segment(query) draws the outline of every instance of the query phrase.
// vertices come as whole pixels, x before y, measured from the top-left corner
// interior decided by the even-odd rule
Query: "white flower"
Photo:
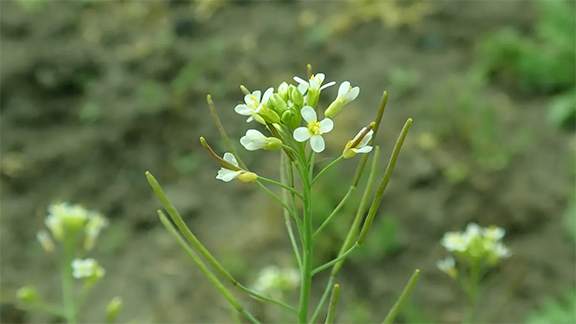
[[[341,84],[338,91],[337,100],[341,100],[344,105],[354,100],[358,97],[359,93],[360,90],[358,86],[354,87],[351,87],[351,85],[349,81],[345,81],[341,83]]]
[[[467,247],[469,242],[463,234],[459,232],[448,232],[443,236],[441,244],[449,251],[454,251],[461,252],[465,251]]]
[[[261,270],[256,281],[253,286],[254,290],[265,294],[276,295],[280,294],[284,291],[295,288],[299,284],[300,278],[300,274],[296,269],[288,268],[281,269],[275,266],[268,266]]]
[[[325,78],[325,74],[321,73],[313,74],[307,82],[301,78],[297,77],[292,78],[299,84],[298,89],[301,93],[305,93],[308,90],[320,92],[322,90],[334,85],[336,82],[333,81],[323,85],[322,84]]]
[[[108,226],[108,220],[104,217],[99,214],[95,213],[89,219],[85,229],[86,233],[85,248],[88,250],[92,249],[101,230],[107,226]]]
[[[42,230],[37,233],[36,237],[43,249],[47,252],[53,252],[55,247],[53,242],[48,232],[44,230]]]
[[[346,105],[357,98],[360,90],[359,87],[351,87],[350,81],[346,81],[341,84],[339,88],[337,97],[328,107],[325,111],[325,116],[332,118],[334,118],[343,108]]]
[[[354,157],[358,153],[368,153],[372,151],[373,147],[368,145],[372,139],[374,132],[371,127],[365,127],[360,130],[356,136],[350,141],[346,145],[344,149],[343,156],[346,158],[350,158]]]
[[[501,240],[504,236],[505,234],[505,230],[499,227],[493,226],[484,229],[483,234],[485,237],[493,241],[497,241]]]
[[[251,122],[253,119],[258,118],[258,114],[262,108],[262,106],[266,104],[274,92],[274,88],[270,88],[265,91],[263,96],[261,95],[261,91],[257,90],[249,94],[245,95],[244,99],[245,103],[243,104],[238,104],[234,109],[238,114],[246,116],[250,116],[247,120],[247,122]]]
[[[226,152],[223,156],[224,160],[232,165],[237,167],[237,170],[228,169],[228,168],[221,167],[217,174],[216,178],[225,182],[229,182],[239,176],[242,172],[242,171],[239,167],[239,165],[235,157],[232,153]]]
[[[46,226],[49,228],[55,238],[59,240],[63,238],[67,231],[76,231],[84,226],[91,215],[91,212],[79,205],[73,205],[66,203],[57,203],[49,206],[48,210],[49,214],[45,221]]]
[[[104,269],[93,259],[89,258],[87,259],[74,259],[71,264],[73,273],[73,277],[77,279],[90,278],[97,278],[102,277],[105,273]]]
[[[310,145],[313,151],[319,153],[325,149],[325,142],[321,135],[330,132],[334,126],[332,119],[326,118],[319,122],[317,120],[317,116],[315,110],[309,106],[304,106],[301,111],[302,116],[307,123],[307,127],[300,127],[294,130],[293,136],[296,141],[303,142],[310,139]]]
[[[260,149],[270,149],[268,150],[280,148],[282,143],[280,139],[273,137],[267,137],[263,134],[257,130],[251,129],[246,131],[246,135],[241,138],[240,142],[247,150],[252,151]]]
[[[505,245],[501,243],[498,243],[494,245],[493,250],[494,254],[499,258],[506,258],[510,256],[511,254],[509,250]]]
[[[446,273],[450,273],[455,267],[455,260],[451,257],[446,257],[446,258],[439,260],[436,262],[436,266],[442,271]]]

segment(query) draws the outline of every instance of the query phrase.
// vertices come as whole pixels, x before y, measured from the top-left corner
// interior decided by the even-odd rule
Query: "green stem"
[[[279,186],[284,189],[299,197],[300,198],[302,198],[302,195],[293,188],[290,187],[278,181],[264,177],[260,176],[258,176],[258,180],[269,183]]]
[[[331,213],[318,228],[314,233],[313,236],[316,237],[321,231],[324,227],[328,225],[333,218],[343,207],[352,194],[355,190],[356,186],[351,186],[338,204]]]
[[[334,284],[330,301],[328,308],[327,316],[325,322],[325,324],[330,324],[334,323],[335,312],[336,310],[339,297],[340,289],[340,285],[338,284]]]
[[[310,323],[315,323],[320,314],[322,307],[326,301],[333,287],[333,283],[335,279],[335,276],[331,275],[330,276],[328,280],[324,291],[314,311],[310,320]]]
[[[284,216],[285,224],[290,241],[297,263],[297,264],[300,269],[302,266],[302,262],[299,250],[299,248],[294,235],[291,221],[290,220],[290,215],[288,210],[284,209]],[[291,168],[290,162],[284,154],[281,154],[280,168],[281,180],[283,184],[289,183],[287,178],[289,177],[287,170],[289,168]],[[289,196],[290,191],[284,190],[283,193],[282,199],[285,204],[294,209],[294,198],[292,201],[292,206],[290,206],[288,202],[290,197]]]
[[[323,174],[334,166],[343,159],[343,156],[341,154],[339,157],[332,161],[325,167],[319,171],[317,175],[314,178],[312,182],[313,185]]]
[[[236,298],[222,283],[209,269],[206,265],[182,237],[172,223],[167,218],[162,211],[158,210],[158,215],[162,223],[171,235],[174,237],[196,265],[201,271],[223,296],[236,311],[252,323],[259,323],[259,321],[247,310],[240,304]]]
[[[400,311],[403,305],[410,296],[418,281],[420,274],[420,270],[416,269],[410,278],[408,282],[404,288],[400,296],[395,303],[392,308],[387,315],[382,324],[393,324],[394,320]]]
[[[344,259],[352,252],[358,247],[358,244],[354,244],[351,248],[346,251],[333,260],[321,266],[320,266],[312,271],[312,275],[314,275],[326,269],[340,261]]]
[[[63,303],[66,320],[68,324],[77,324],[77,318],[75,301],[74,290],[74,278],[72,272],[72,262],[74,257],[75,241],[76,241],[75,236],[69,236],[64,239],[64,249],[62,259],[61,279]]]
[[[308,317],[308,309],[311,289],[312,277],[313,243],[311,206],[312,202],[311,191],[311,175],[312,165],[303,164],[299,166],[300,175],[302,183],[304,208],[303,215],[303,239],[301,277],[300,300],[298,310],[298,323],[307,323]]]

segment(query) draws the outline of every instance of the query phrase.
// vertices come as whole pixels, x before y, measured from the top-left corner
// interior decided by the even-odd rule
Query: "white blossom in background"
[[[74,259],[71,264],[73,277],[77,279],[96,278],[100,278],[105,275],[105,271],[97,262],[97,261],[91,258],[85,259]]]
[[[49,213],[45,221],[46,225],[51,232],[54,238],[58,240],[62,240],[67,232],[74,232],[83,229],[89,219],[97,213],[88,210],[79,205],[74,205],[67,203],[57,203],[49,206],[48,210]]]
[[[108,220],[100,214],[94,214],[88,221],[86,225],[85,232],[86,232],[85,247],[88,250],[92,249],[102,229],[108,226]]]
[[[53,242],[48,232],[44,230],[40,230],[36,235],[36,237],[38,241],[42,247],[46,252],[53,252],[55,247]]]
[[[452,277],[456,275],[455,261],[453,257],[447,257],[438,261],[437,260],[436,265],[439,269]]]
[[[332,120],[328,118],[323,119],[322,121],[318,121],[315,110],[311,106],[307,106],[301,109],[301,114],[303,118],[307,123],[307,127],[300,127],[294,130],[293,136],[296,141],[303,142],[310,140],[310,145],[313,151],[317,153],[324,151],[325,147],[325,143],[322,135],[328,133],[333,129],[334,125]]]
[[[274,88],[270,88],[265,91],[263,96],[260,90],[256,90],[250,94],[245,95],[244,100],[245,104],[239,104],[233,109],[239,114],[245,116],[249,116],[246,122],[250,122],[256,118],[261,123],[261,119],[258,115],[262,108],[268,101],[274,92]]]
[[[280,296],[285,291],[287,291],[297,287],[300,281],[300,275],[297,269],[289,268],[280,268],[276,266],[268,266],[261,270],[253,286],[254,290],[267,295]]]
[[[451,252],[462,252],[466,250],[468,242],[463,234],[459,232],[448,232],[443,236],[441,244],[447,250]]]

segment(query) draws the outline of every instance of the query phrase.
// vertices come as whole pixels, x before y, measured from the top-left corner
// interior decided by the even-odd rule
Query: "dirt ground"
[[[575,251],[562,217],[573,193],[574,134],[546,125],[545,96],[527,96],[495,82],[467,90],[478,41],[485,35],[510,25],[529,32],[535,13],[529,1],[433,1],[433,11],[416,24],[392,28],[373,20],[329,36],[322,23],[340,11],[341,2],[292,3],[240,2],[224,6],[205,22],[194,14],[194,7],[184,2],[112,2],[79,4],[65,1],[52,1],[38,9],[28,9],[13,1],[1,1],[1,175],[1,322],[50,322],[55,320],[16,309],[13,296],[17,288],[28,283],[36,284],[47,298],[58,299],[57,264],[43,253],[34,237],[42,225],[47,205],[58,200],[77,202],[106,214],[112,224],[103,235],[95,254],[107,270],[107,276],[83,311],[87,322],[99,323],[106,301],[118,294],[126,301],[120,322],[153,323],[230,322],[230,310],[162,228],[153,213],[159,206],[144,180],[145,169],[154,173],[196,233],[244,283],[254,281],[257,270],[271,263],[290,265],[291,257],[279,209],[254,187],[215,181],[216,167],[196,143],[200,134],[219,143],[203,98],[211,92],[230,133],[237,137],[246,129],[243,120],[231,110],[241,98],[238,84],[261,89],[303,73],[306,62],[336,81],[349,79],[362,88],[360,98],[350,107],[328,146],[325,162],[338,154],[345,140],[372,118],[383,88],[390,90],[390,104],[378,139],[386,156],[406,117],[414,117],[415,123],[382,206],[382,214],[397,223],[397,245],[392,252],[351,258],[341,276],[344,293],[339,317],[342,322],[373,322],[381,320],[413,269],[421,268],[424,274],[403,321],[443,323],[460,322],[464,305],[462,292],[433,264],[444,255],[439,241],[445,231],[462,229],[470,221],[507,228],[506,240],[513,256],[487,278],[487,287],[480,306],[481,323],[519,323],[548,296],[560,295],[575,285]],[[488,154],[504,152],[505,160],[489,167],[476,159],[469,142],[462,136],[476,123],[457,112],[461,96],[471,93],[472,106],[494,111],[496,120]],[[272,176],[278,159],[274,154],[258,152],[244,157],[252,169]],[[336,185],[330,193],[317,194],[337,197],[347,189],[339,176],[353,173],[354,164],[348,161],[333,175]],[[281,321],[282,315],[260,309],[255,302],[252,306],[268,321]],[[335,252],[329,248],[323,252],[329,259]],[[352,215],[342,215],[341,222],[348,222]]]

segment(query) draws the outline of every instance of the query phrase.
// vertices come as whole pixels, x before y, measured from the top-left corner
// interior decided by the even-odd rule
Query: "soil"
[[[338,155],[342,143],[372,117],[384,87],[392,94],[379,139],[387,155],[406,117],[414,117],[415,123],[383,203],[382,213],[397,223],[397,247],[393,252],[351,259],[341,276],[344,293],[339,314],[341,322],[380,322],[414,268],[424,271],[410,307],[401,320],[414,322],[447,323],[462,321],[464,297],[451,280],[435,268],[435,261],[444,256],[439,241],[445,231],[462,229],[470,221],[507,228],[505,240],[514,255],[488,277],[480,308],[479,323],[520,323],[548,296],[560,295],[576,284],[574,243],[566,232],[564,214],[573,194],[574,136],[546,123],[546,95],[525,95],[495,82],[480,87],[470,100],[495,113],[493,148],[507,157],[498,167],[488,167],[477,159],[469,141],[464,138],[467,122],[455,100],[468,85],[479,39],[506,26],[528,31],[536,16],[531,1],[432,1],[433,11],[413,25],[390,28],[377,21],[363,22],[335,35],[328,35],[325,18],[340,14],[343,2],[238,2],[222,6],[206,21],[197,17],[194,4],[179,1],[76,3],[53,1],[31,10],[17,1],[1,1],[1,174],[1,322],[6,323],[56,321],[45,316],[21,311],[13,304],[15,290],[26,283],[35,284],[47,299],[58,300],[57,263],[42,252],[34,236],[43,223],[47,205],[58,200],[76,202],[106,214],[112,225],[105,231],[94,254],[108,270],[83,312],[87,322],[101,322],[105,303],[117,294],[126,302],[119,321],[134,323],[230,322],[231,311],[162,228],[154,213],[159,206],[147,185],[143,171],[150,170],[161,183],[192,229],[243,282],[252,282],[259,269],[272,263],[290,265],[292,260],[279,209],[253,186],[222,183],[213,179],[217,168],[196,143],[201,134],[222,150],[205,105],[205,94],[212,93],[228,131],[237,138],[247,127],[231,108],[241,99],[239,83],[258,90],[302,74],[306,62],[335,80],[350,79],[362,89],[359,99],[343,115],[321,164]],[[278,159],[274,154],[260,152],[243,156],[253,170],[272,176]],[[329,196],[344,192],[347,186],[339,176],[353,173],[354,162],[346,161]],[[269,321],[282,321],[282,314],[259,309],[257,304],[245,300]],[[324,254],[328,259],[334,251],[327,248]]]

